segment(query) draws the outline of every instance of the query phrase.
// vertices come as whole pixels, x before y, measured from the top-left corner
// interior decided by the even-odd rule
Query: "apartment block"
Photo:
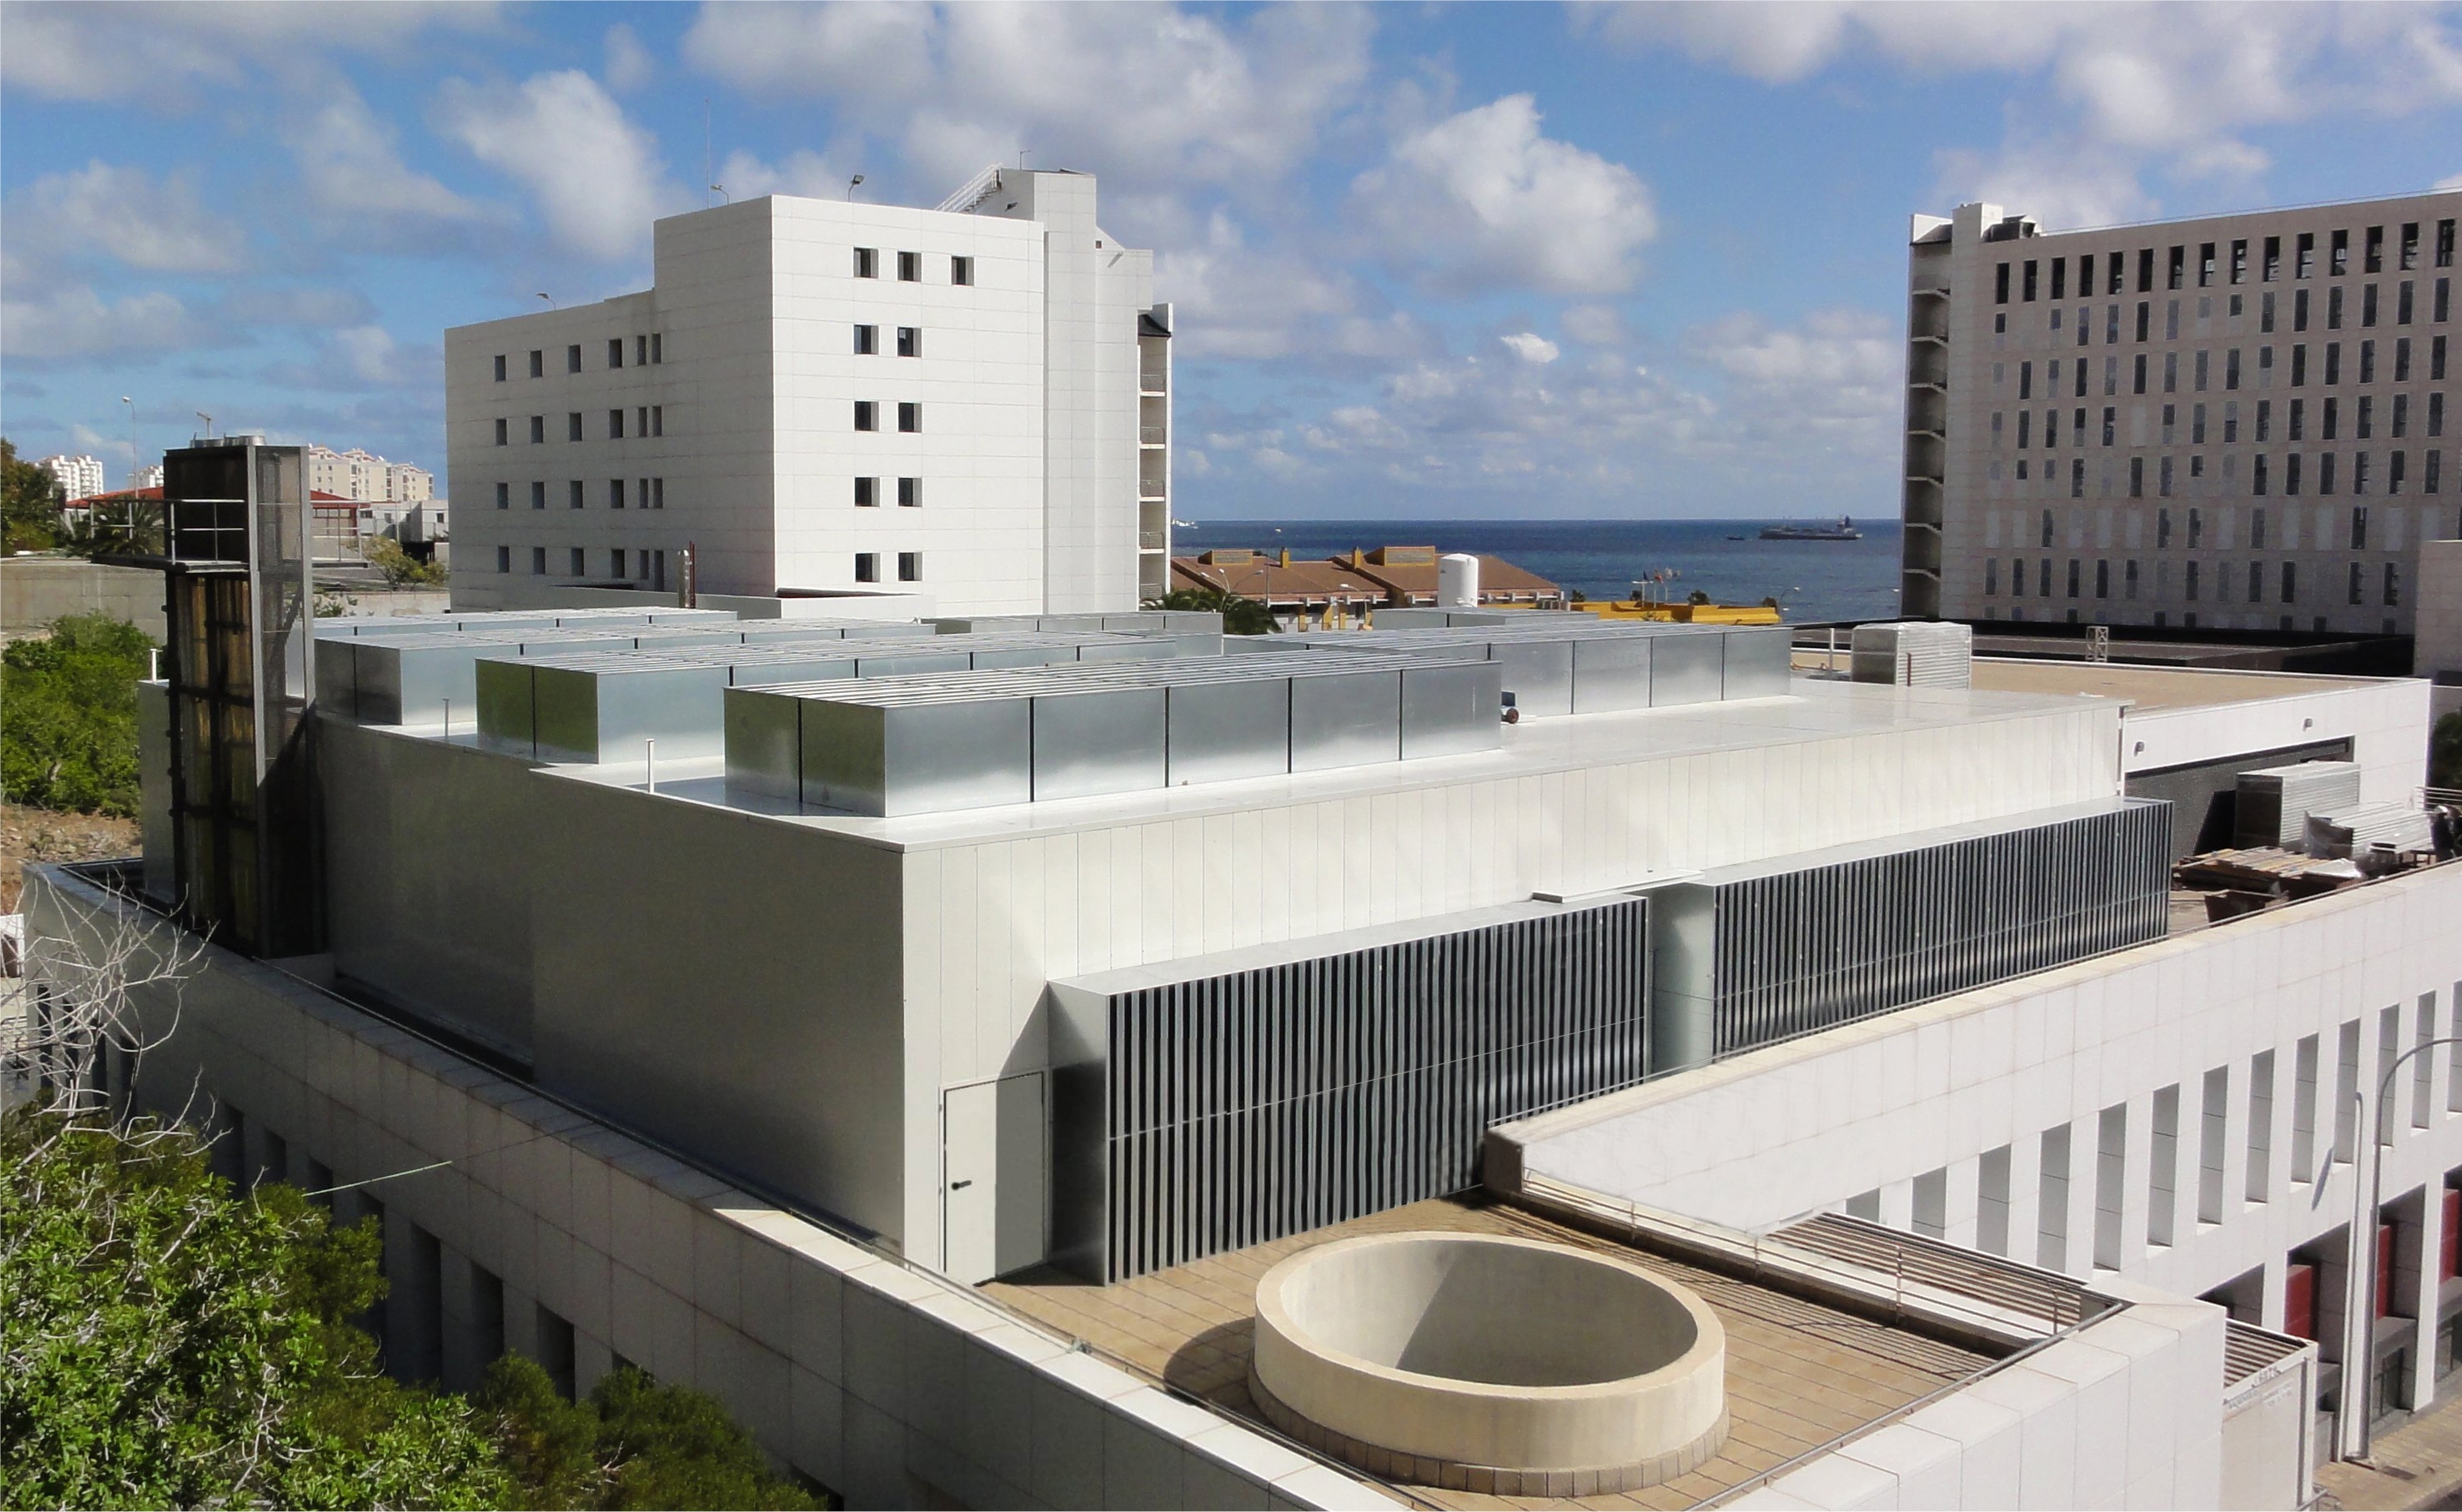
[[[93,497],[106,491],[105,470],[101,462],[94,456],[55,454],[38,460],[35,464],[53,476],[58,484],[63,500],[76,500]]]
[[[771,195],[659,221],[653,289],[616,299],[454,329],[445,337],[457,607],[520,607],[574,588],[675,591],[689,545],[702,594],[797,597],[927,596],[946,613],[1122,612],[1163,591],[1168,562],[1169,309],[1151,300],[1151,253],[1120,247],[1095,221],[1095,179],[1080,173],[989,169],[934,210]]]
[[[1950,217],[1915,216],[1911,232],[1903,601],[1911,614],[1973,619],[2355,634],[2410,634],[2418,607],[2419,543],[2462,535],[2455,247],[2462,193],[2451,192],[2060,233],[1995,205],[1967,204]]]

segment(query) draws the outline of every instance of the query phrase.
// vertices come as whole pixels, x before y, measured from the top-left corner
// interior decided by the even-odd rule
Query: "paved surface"
[[[1988,1364],[1987,1357],[1904,1328],[1875,1324],[1791,1295],[1710,1273],[1504,1205],[1437,1199],[1098,1288],[1045,1269],[982,1288],[1004,1304],[1092,1345],[1129,1367],[1245,1417],[1260,1418],[1247,1388],[1256,1284],[1276,1262],[1311,1245],[1372,1231],[1446,1230],[1508,1234],[1608,1251],[1691,1286],[1716,1310],[1727,1331],[1730,1436],[1721,1453],[1698,1469],[1661,1486],[1619,1494],[1566,1499],[1502,1498],[1421,1485],[1404,1488],[1412,1501],[1448,1508],[1686,1508],[1852,1431],[1903,1411],[1915,1400]]]
[[[2371,1468],[2346,1462],[2328,1463],[2321,1468],[2318,1479],[2329,1497],[2347,1509],[2462,1508],[2462,1395],[2375,1439]]]

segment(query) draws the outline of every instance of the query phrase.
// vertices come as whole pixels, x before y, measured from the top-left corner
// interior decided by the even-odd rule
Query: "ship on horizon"
[[[1850,517],[1842,515],[1835,525],[1816,524],[1776,524],[1764,527],[1760,533],[1760,539],[1781,541],[1857,541],[1862,539],[1862,532],[1854,529]]]

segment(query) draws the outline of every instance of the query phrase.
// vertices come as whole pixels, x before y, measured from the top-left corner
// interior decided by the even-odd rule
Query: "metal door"
[[[943,1099],[942,1270],[957,1281],[971,1285],[1041,1263],[1047,1256],[1047,1129],[1044,1074],[1040,1071],[945,1090]]]

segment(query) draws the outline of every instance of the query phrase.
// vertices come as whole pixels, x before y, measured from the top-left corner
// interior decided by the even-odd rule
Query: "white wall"
[[[2363,799],[2372,803],[2412,799],[2424,779],[2429,723],[2429,683],[2414,680],[2389,680],[2354,686],[2328,678],[2233,672],[2232,678],[2262,677],[2278,684],[2279,693],[2265,700],[2207,706],[2132,710],[2125,721],[2126,768],[2133,775],[2348,736],[2353,742],[2353,759],[2362,765]]]
[[[2424,677],[2442,672],[2462,674],[2462,540],[2444,539],[2422,541],[2416,585],[2419,597],[2413,667]]]

